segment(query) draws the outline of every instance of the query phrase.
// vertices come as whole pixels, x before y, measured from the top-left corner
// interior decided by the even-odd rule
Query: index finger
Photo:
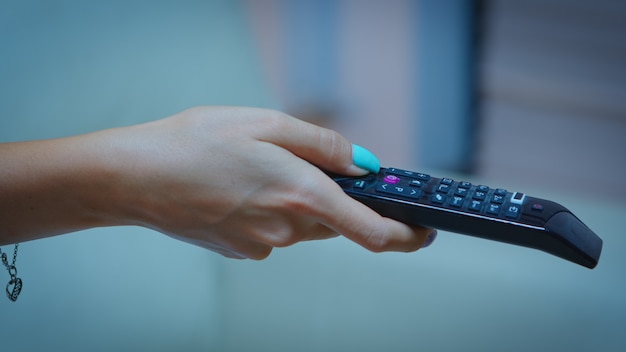
[[[338,132],[303,121],[289,115],[279,113],[272,122],[273,126],[267,126],[256,138],[277,145],[288,150],[297,156],[325,170],[346,175],[362,175],[369,171],[378,172],[380,165],[377,158],[369,151],[359,146],[351,144],[347,139]]]

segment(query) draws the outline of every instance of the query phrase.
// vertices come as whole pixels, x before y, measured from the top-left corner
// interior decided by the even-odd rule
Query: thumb
[[[360,146],[351,143],[343,136],[335,131],[314,125],[287,115],[281,115],[285,117],[281,122],[280,128],[273,128],[271,132],[259,139],[279,146],[291,152],[297,156],[327,171],[347,175],[363,175],[371,172],[378,173],[380,169],[380,163],[376,156],[368,150]]]

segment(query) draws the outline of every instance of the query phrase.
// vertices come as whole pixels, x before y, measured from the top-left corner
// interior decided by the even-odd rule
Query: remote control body
[[[331,175],[347,194],[368,206],[383,216],[395,219],[410,225],[418,225],[538,249],[592,269],[597,265],[602,249],[602,240],[567,209],[559,204],[548,200],[532,197],[520,192],[510,192],[506,190],[445,178],[433,177],[427,174],[392,168],[382,168],[378,174],[371,174],[360,177],[350,177]]]

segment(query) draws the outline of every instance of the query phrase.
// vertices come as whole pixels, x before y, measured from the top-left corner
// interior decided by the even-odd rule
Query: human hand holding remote
[[[101,226],[134,225],[147,227],[181,240],[207,248],[228,257],[262,259],[268,256],[274,247],[282,247],[306,240],[329,238],[341,234],[371,251],[413,251],[422,247],[432,230],[414,227],[383,217],[349,196],[321,170],[354,176],[377,170],[374,156],[361,148],[352,145],[338,133],[312,125],[279,112],[264,109],[225,107],[200,107],[187,110],[168,118],[144,124],[54,140],[0,144],[0,160],[3,166],[0,176],[0,220],[3,225],[0,234],[0,243],[18,242]]]

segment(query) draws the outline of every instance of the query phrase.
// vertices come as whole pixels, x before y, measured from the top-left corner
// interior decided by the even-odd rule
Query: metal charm
[[[9,265],[8,260],[8,255],[0,250],[0,258],[3,264],[6,268],[9,274],[10,279],[6,287],[6,292],[7,296],[11,301],[15,302],[21,292],[23,285],[23,283],[21,279],[17,277],[17,269],[15,265],[18,249],[18,244],[15,244],[13,255],[13,259],[11,265]]]
[[[10,280],[7,285],[6,288],[7,297],[12,301],[15,302],[21,292],[22,288],[22,280],[19,278],[15,277]]]

